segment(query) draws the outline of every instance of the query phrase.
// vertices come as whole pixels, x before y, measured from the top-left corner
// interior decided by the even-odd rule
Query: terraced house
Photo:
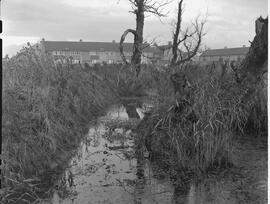
[[[200,62],[207,62],[205,63],[211,62],[215,62],[224,60],[225,62],[226,60],[233,61],[239,61],[245,58],[245,57],[249,50],[249,47],[242,46],[244,47],[231,48],[217,49],[209,49],[203,52],[200,57]]]
[[[62,56],[69,57],[73,63],[79,63],[83,64],[87,63],[90,65],[98,63],[105,63],[109,64],[116,63],[121,63],[122,61],[120,54],[119,47],[119,43],[114,41],[110,42],[85,42],[81,40],[76,42],[77,41],[48,41],[42,40],[40,44],[41,44],[41,48],[44,52],[52,54],[56,60]],[[142,63],[147,64],[152,63],[155,51],[157,50],[153,47],[148,46],[143,50],[142,59]],[[133,43],[124,43],[124,53],[128,61],[132,60],[131,59],[133,48]]]

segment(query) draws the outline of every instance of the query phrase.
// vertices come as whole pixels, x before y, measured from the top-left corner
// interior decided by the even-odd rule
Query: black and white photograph
[[[0,18],[2,25],[0,36],[2,44],[2,120],[0,166],[0,203],[7,204],[268,204],[268,8],[268,0],[0,0]]]

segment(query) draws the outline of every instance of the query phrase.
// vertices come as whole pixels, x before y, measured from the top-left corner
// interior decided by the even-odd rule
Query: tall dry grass
[[[104,80],[109,82],[112,87],[119,92],[116,94],[120,97],[138,97],[150,95],[159,95],[163,97],[167,96],[168,97],[172,95],[173,93],[172,89],[172,85],[169,78],[170,78],[169,74],[164,71],[160,70],[153,65],[142,65],[140,74],[137,78],[134,72],[129,65],[113,64],[105,64],[101,65],[97,64],[93,66],[86,66],[86,70],[93,71],[103,78]]]
[[[192,83],[192,87],[190,91],[192,97],[188,103],[183,102],[178,105],[172,100],[166,101],[155,108],[145,117],[138,127],[137,131],[140,138],[138,141],[144,142],[146,147],[152,155],[152,158],[158,157],[158,160],[166,162],[171,166],[176,166],[182,169],[187,169],[196,172],[203,172],[214,167],[223,167],[232,164],[232,159],[233,137],[236,130],[243,133],[250,111],[250,104],[246,104],[244,100],[247,92],[247,88],[236,83],[231,73],[225,74],[216,73],[209,67],[188,66],[186,70],[183,70],[189,78]]]
[[[109,85],[98,77],[88,72],[78,65],[75,66],[68,63],[56,65],[51,56],[45,54],[29,46],[20,51],[17,55],[6,61],[3,68],[2,117],[2,183],[3,187],[8,187],[15,186],[31,178],[41,177],[47,172],[57,168],[70,157],[70,155],[86,132],[90,121],[102,114],[109,105],[115,102],[116,98]]]

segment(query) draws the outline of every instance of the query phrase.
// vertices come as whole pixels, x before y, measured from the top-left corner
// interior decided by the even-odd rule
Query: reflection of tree
[[[136,149],[135,154],[135,156],[137,160],[137,174],[136,172],[137,177],[135,185],[135,189],[134,196],[135,196],[134,201],[135,204],[142,204],[141,197],[144,192],[145,184],[146,182],[145,177],[144,173],[145,175],[144,169],[145,161],[143,153],[142,143],[139,141],[137,141]]]
[[[134,101],[126,100],[128,101],[123,101],[123,106],[125,107],[126,111],[127,114],[129,118],[135,118],[139,119],[140,117],[136,109],[137,107],[141,107],[141,103],[137,101],[134,104]]]
[[[190,176],[183,172],[179,172],[179,173],[171,178],[173,181],[174,186],[173,197],[173,203],[190,203],[188,197],[190,196],[188,195],[192,189],[191,184]]]
[[[174,186],[173,199],[174,203],[186,203],[186,198],[189,196],[187,196],[190,189],[190,187],[189,183],[188,183],[184,181],[181,180],[183,179],[177,179],[175,182]]]
[[[129,104],[125,106],[126,110],[127,113],[129,118],[138,118],[139,120],[140,117],[137,111],[136,110],[136,106],[132,105],[129,105]]]

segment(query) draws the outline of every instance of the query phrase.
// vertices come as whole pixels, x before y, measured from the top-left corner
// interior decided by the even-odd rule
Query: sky
[[[132,8],[127,0],[24,0],[1,0],[1,19],[3,22],[3,32],[0,36],[3,40],[3,56],[6,54],[13,55],[27,42],[34,43],[44,38],[47,40],[78,41],[81,39],[84,41],[90,41],[109,42],[113,40],[119,41],[122,33],[129,28],[135,29],[135,15],[129,12]],[[207,47],[213,49],[227,47],[240,47],[244,45],[249,46],[249,41],[253,40],[255,33],[255,20],[261,15],[266,18],[268,11],[267,0],[184,0],[183,26],[189,26],[192,21],[199,15],[203,18],[207,19],[205,30],[206,34],[203,40],[203,47]],[[150,41],[154,40],[159,44],[166,44],[172,40],[173,24],[177,15],[177,6],[178,0],[171,0],[171,3],[164,8],[164,13],[167,13],[167,17],[161,18],[148,14],[145,20],[144,35],[145,40]],[[127,41],[131,42],[134,36],[128,36]],[[156,0],[161,3],[164,0]]]

